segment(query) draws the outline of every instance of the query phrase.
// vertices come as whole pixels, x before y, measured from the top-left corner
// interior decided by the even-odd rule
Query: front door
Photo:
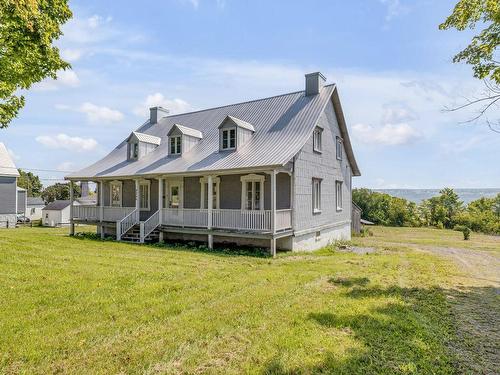
[[[168,207],[171,208],[180,208],[181,204],[181,200],[180,185],[178,184],[171,184],[169,188],[169,203]]]

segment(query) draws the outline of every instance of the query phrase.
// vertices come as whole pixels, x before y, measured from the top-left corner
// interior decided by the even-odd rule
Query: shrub
[[[464,225],[456,225],[454,228],[454,230],[463,232],[464,240],[469,240],[470,238],[471,229]]]

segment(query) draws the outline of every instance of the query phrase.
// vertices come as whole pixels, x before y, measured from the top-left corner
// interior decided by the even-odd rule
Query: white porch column
[[[140,193],[139,189],[140,189],[139,185],[139,181],[137,178],[135,181],[135,208],[138,210],[140,210]]]
[[[73,210],[74,198],[74,191],[73,181],[70,181],[69,185],[70,195],[70,236],[73,236],[75,232],[74,219],[73,221],[74,214]],[[17,202],[17,197],[16,200]]]
[[[162,224],[162,216],[163,202],[163,198],[164,190],[163,192],[164,184],[164,179],[160,177],[159,179],[158,177],[158,201],[159,221],[159,225],[161,226]],[[161,231],[161,227],[160,228],[159,237],[159,241],[163,243],[164,238],[163,237],[163,231]]]
[[[207,204],[208,208],[207,212],[208,216],[208,223],[207,227],[210,231],[212,228],[212,221],[213,199],[213,177],[209,174],[207,181],[208,195]],[[209,233],[208,238],[208,246],[211,250],[213,247],[213,235]]]
[[[98,186],[99,204],[99,219],[101,223],[100,228],[100,233],[101,239],[104,239],[105,235],[104,230],[104,225],[102,225],[102,224],[104,217],[104,183],[102,180],[98,182]]]
[[[271,230],[273,238],[272,237],[270,246],[271,254],[274,257],[276,254],[276,240],[274,236],[276,232],[276,172],[274,169],[271,173],[271,226]]]

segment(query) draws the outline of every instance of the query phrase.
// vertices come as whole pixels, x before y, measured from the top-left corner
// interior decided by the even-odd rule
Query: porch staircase
[[[124,234],[122,235],[121,240],[125,242],[138,243],[140,243],[140,224],[137,224],[132,227]],[[145,235],[144,241],[145,243],[149,243],[158,242],[159,238],[159,231],[158,229],[154,229],[153,231],[146,236]]]

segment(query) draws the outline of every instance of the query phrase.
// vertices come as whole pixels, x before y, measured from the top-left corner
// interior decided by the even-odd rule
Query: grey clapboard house
[[[318,248],[336,239],[349,239],[351,234],[351,177],[360,175],[353,153],[336,86],[326,84],[322,73],[306,74],[305,90],[267,98],[171,116],[161,107],[151,107],[149,120],[124,140],[108,155],[94,164],[65,178],[73,183],[80,181],[95,181],[98,187],[98,204],[92,207],[72,206],[72,223],[83,222],[96,224],[102,236],[109,234],[117,238],[142,242],[155,239],[183,239],[208,241],[210,248],[215,241],[269,247],[274,255],[276,249],[307,250]]]
[[[11,228],[15,227],[17,221],[18,205],[18,196],[17,179],[19,175],[18,171],[4,144],[0,142],[0,227],[6,227]]]

